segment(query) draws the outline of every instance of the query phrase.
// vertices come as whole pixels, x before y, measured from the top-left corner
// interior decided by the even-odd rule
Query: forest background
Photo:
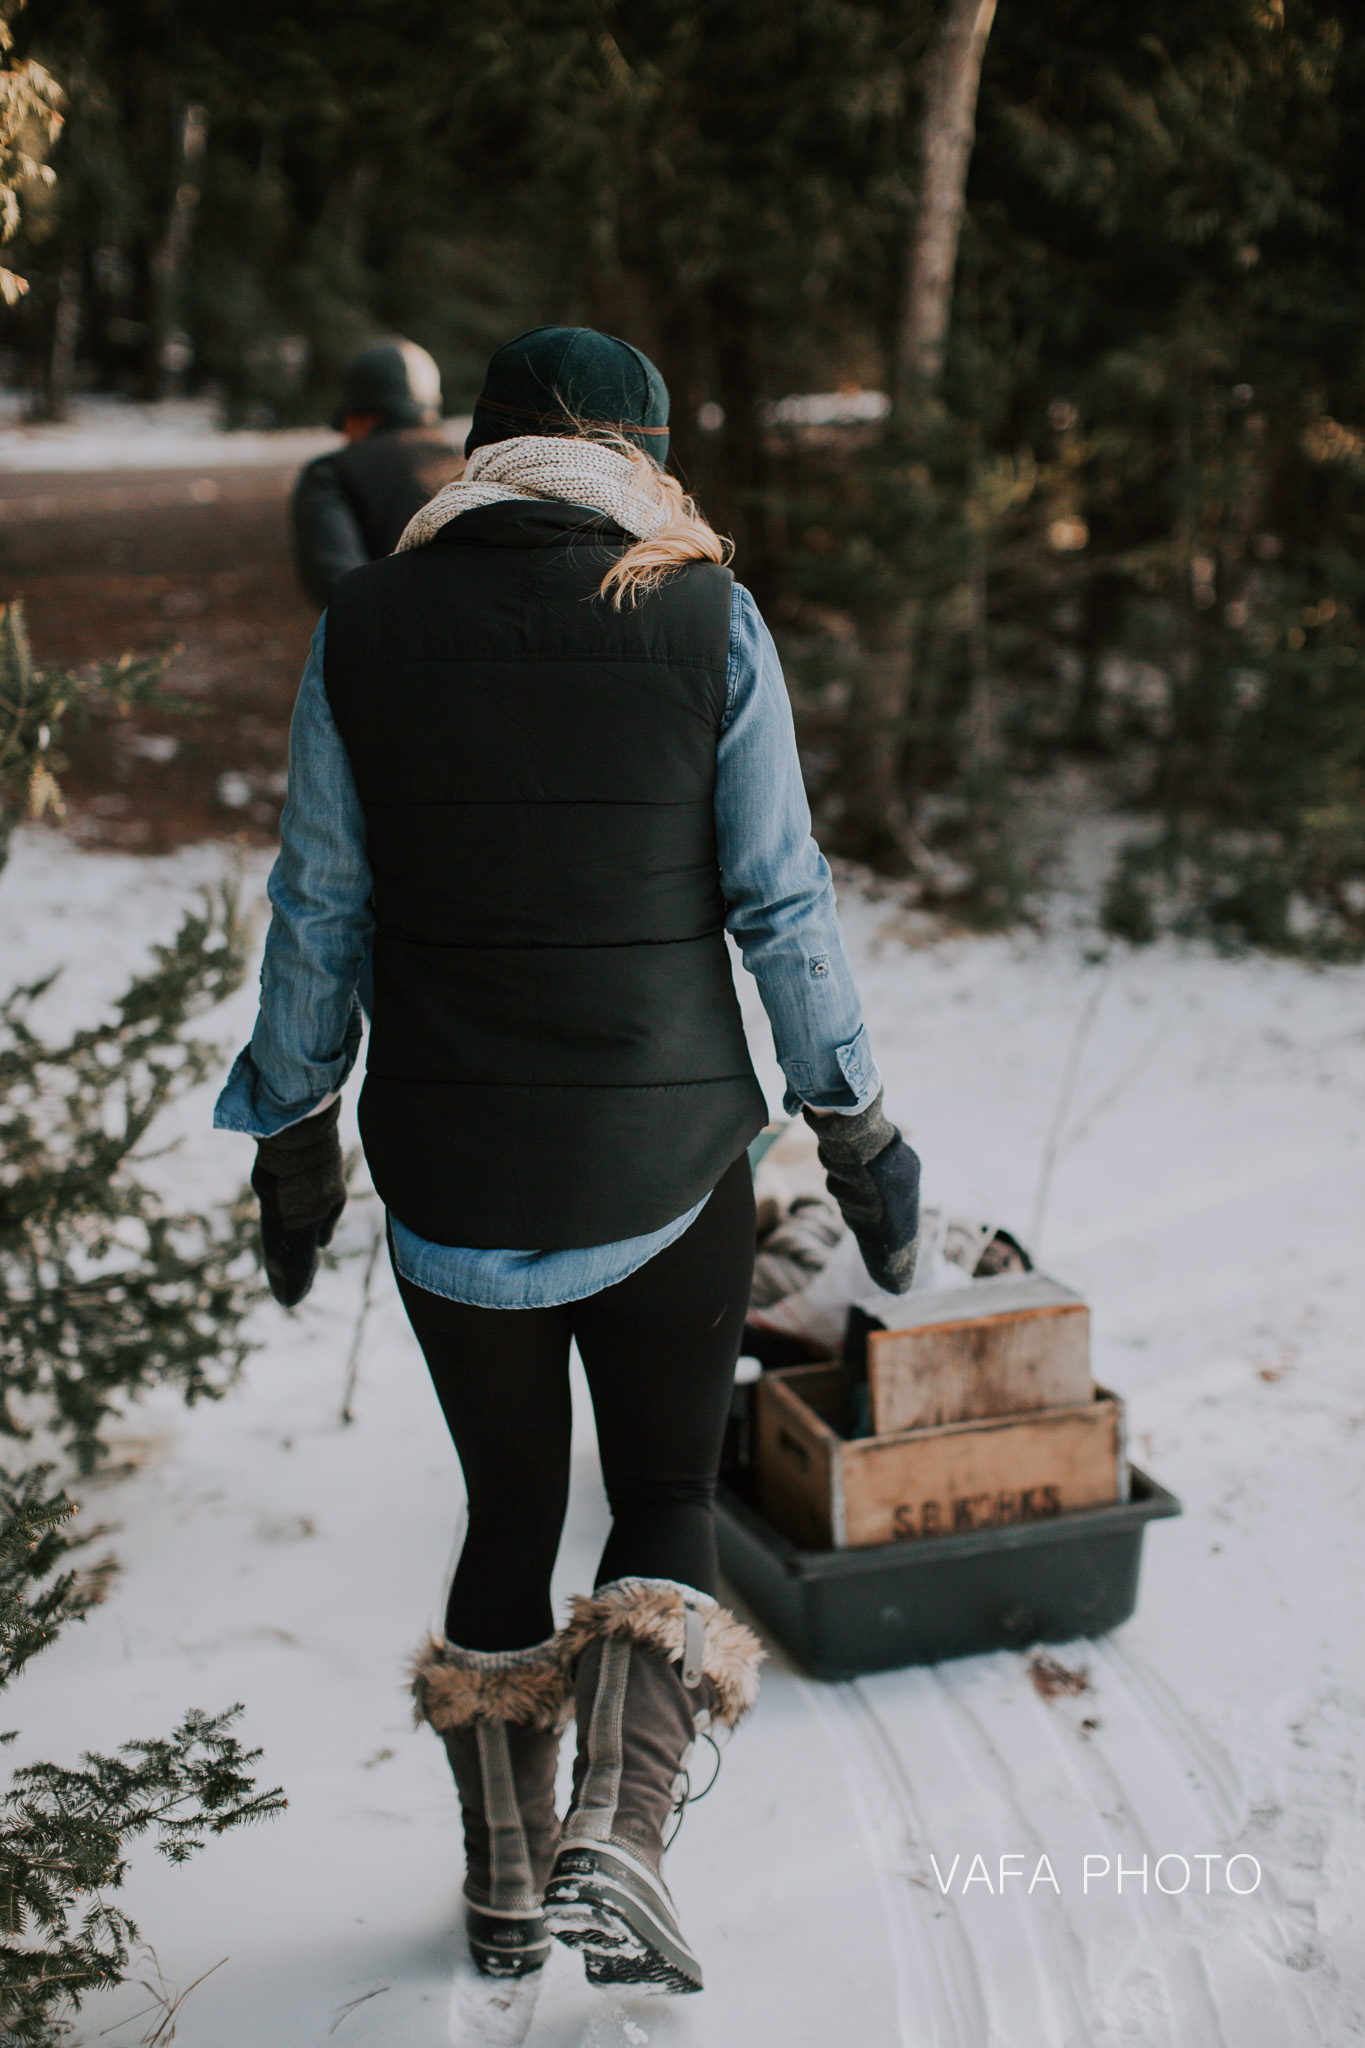
[[[1027,914],[1048,869],[1036,823],[1070,790],[1127,821],[1103,908],[1110,929],[1135,941],[1166,927],[1339,958],[1365,951],[1365,495],[1364,32],[1345,7],[1314,0],[1083,0],[854,4],[849,0],[635,0],[357,0],[206,7],[177,0],[34,0],[12,18],[17,56],[39,58],[66,94],[53,183],[27,192],[10,260],[31,287],[2,317],[9,377],[53,415],[81,388],[153,396],[214,388],[231,424],[325,420],[346,354],[379,331],[406,332],[439,360],[451,413],[468,409],[493,346],[540,321],[589,322],[633,339],[658,361],[673,391],[675,465],[736,546],[736,569],[772,617],[788,664],[816,817],[826,845],[901,876],[909,894],[964,921],[998,925]],[[966,202],[948,237],[945,338],[915,330],[914,289],[945,255],[929,206],[959,148]],[[843,392],[825,411],[792,398]]]

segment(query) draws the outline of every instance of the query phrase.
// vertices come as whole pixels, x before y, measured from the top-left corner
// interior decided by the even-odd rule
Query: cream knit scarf
[[[396,552],[419,547],[430,541],[443,526],[464,512],[509,500],[549,500],[589,507],[606,515],[639,540],[647,538],[668,522],[670,512],[663,492],[657,486],[657,472],[648,457],[636,460],[609,446],[575,438],[524,436],[482,446],[470,457],[462,478],[444,487],[408,524],[397,544]]]

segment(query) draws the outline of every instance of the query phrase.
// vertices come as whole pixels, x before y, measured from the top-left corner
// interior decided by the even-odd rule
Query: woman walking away
[[[917,1227],[918,1161],[886,1117],[823,859],[813,841],[777,653],[752,600],[723,567],[726,549],[665,469],[668,399],[657,370],[632,346],[585,329],[539,328],[498,351],[473,417],[466,470],[411,521],[395,554],[345,577],[316,633],[297,703],[258,1024],[218,1103],[217,1124],[253,1135],[267,1275],[280,1302],[301,1300],[345,1202],[336,1103],[359,1047],[356,975],[373,925],[375,1006],[358,1118],[400,1289],[464,1470],[469,1522],[443,1625],[414,1661],[416,1710],[444,1739],[464,1815],[468,1939],[481,1969],[510,1976],[541,1966],[553,1936],[580,1949],[593,1982],[698,1991],[703,1978],[663,1879],[663,1848],[698,1734],[737,1722],[756,1699],[759,1644],[717,1601],[713,1493],[753,1266],[755,1209],[745,1149],[767,1118],[746,1046],[723,934],[731,932],[759,985],[787,1082],[786,1107],[812,1121],[829,1181],[876,1281],[898,1291],[911,1284]],[[612,1526],[595,1581],[556,1634],[549,1592],[567,1499],[570,1452],[569,1350],[576,1339],[591,1391]],[[578,1724],[572,1800],[561,1825],[553,1807],[560,1733]]]

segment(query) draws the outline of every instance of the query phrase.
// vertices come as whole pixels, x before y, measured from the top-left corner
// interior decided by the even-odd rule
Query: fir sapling
[[[55,2048],[67,2034],[66,2019],[89,1993],[123,1982],[139,1929],[111,1898],[127,1877],[127,1844],[149,1834],[168,1861],[183,1862],[211,1836],[280,1812],[286,1803],[279,1788],[258,1792],[250,1770],[261,1752],[244,1749],[231,1731],[242,1710],[238,1706],[214,1717],[191,1710],[166,1738],[126,1743],[113,1755],[86,1753],[75,1768],[40,1762],[18,1769],[0,1800],[0,2042],[7,2048]],[[13,1478],[0,1474],[0,1693],[5,1690],[27,1661],[102,1597],[101,1578],[63,1568],[73,1547],[65,1530],[75,1505],[51,1484],[51,1467],[37,1466]]]
[[[38,667],[32,659],[21,600],[0,605],[0,870],[4,866],[15,826],[24,819],[65,815],[59,776],[67,765],[62,749],[63,736],[85,730],[93,713],[108,710],[124,716],[135,707],[190,714],[201,708],[166,692],[163,686],[170,653],[142,658],[126,653],[116,661],[101,663],[87,676],[55,667]]]
[[[32,1013],[54,978],[14,991],[0,1006],[0,1432],[23,1438],[36,1423],[67,1439],[80,1469],[89,1470],[104,1452],[99,1431],[115,1408],[154,1384],[175,1384],[189,1400],[224,1392],[245,1353],[241,1321],[260,1294],[250,1212],[244,1205],[218,1218],[172,1211],[138,1174],[134,1153],[163,1109],[213,1070],[215,1049],[184,1033],[188,1022],[241,984],[246,936],[233,890],[206,896],[99,1022],[50,1045],[34,1029]],[[83,1996],[125,1979],[139,1931],[112,1899],[127,1875],[126,1844],[149,1834],[167,1859],[182,1862],[211,1835],[280,1810],[280,1791],[257,1792],[250,1768],[259,1752],[243,1750],[232,1730],[241,1708],[214,1715],[189,1710],[168,1736],[125,1743],[115,1755],[85,1754],[75,1766],[40,1761],[17,1770],[0,1800],[0,2043],[9,2048],[56,2048]],[[48,1465],[0,1477],[0,1692],[31,1657],[102,1597],[112,1559],[80,1575],[70,1569],[69,1498],[52,1490]]]
[[[241,1214],[223,1222],[170,1212],[132,1167],[132,1153],[163,1107],[210,1071],[210,1048],[181,1036],[188,1019],[241,983],[245,934],[230,891],[206,901],[115,1005],[110,1018],[51,1048],[31,1028],[32,1008],[50,982],[15,991],[0,1007],[0,1430],[23,1436],[34,1410],[69,1439],[83,1468],[99,1456],[99,1428],[117,1401],[159,1380],[180,1384],[187,1398],[221,1390],[242,1358],[241,1319],[254,1298],[249,1231]],[[183,1861],[206,1837],[281,1810],[280,1791],[256,1792],[247,1752],[230,1731],[241,1709],[220,1715],[187,1712],[169,1737],[127,1743],[113,1756],[86,1753],[77,1767],[38,1762],[17,1770],[0,1801],[0,2045],[11,2048],[57,2048],[84,1996],[126,1976],[137,1927],[111,1900],[127,1874],[126,1843],[150,1834],[169,1861]],[[33,664],[20,603],[0,605],[0,869],[19,818],[61,812],[62,731],[83,725],[93,708],[181,708],[162,691],[166,659],[124,658],[84,677]],[[0,1477],[0,1693],[32,1657],[101,1596],[109,1566],[81,1576],[68,1568],[70,1499],[51,1489],[49,1466]],[[35,60],[15,58],[9,19],[0,20],[0,244],[18,231],[21,194],[54,182],[41,154],[62,126],[62,88]],[[28,290],[27,280],[0,266],[0,297],[11,305]]]
[[[211,1045],[183,1035],[187,1021],[237,987],[244,973],[245,933],[233,890],[223,888],[188,914],[171,943],[154,948],[155,965],[131,983],[104,1020],[52,1045],[43,1041],[30,1020],[51,979],[15,991],[0,1004],[0,1433],[24,1438],[36,1419],[68,1440],[82,1471],[92,1470],[102,1454],[100,1431],[111,1410],[155,1384],[175,1384],[188,1402],[220,1395],[233,1380],[247,1349],[241,1322],[260,1295],[253,1218],[245,1204],[218,1216],[174,1211],[139,1175],[135,1151],[165,1106],[209,1075],[217,1057]]]

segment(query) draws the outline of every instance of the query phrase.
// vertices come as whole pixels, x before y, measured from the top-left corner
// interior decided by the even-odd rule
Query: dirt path
[[[262,465],[177,470],[0,475],[0,599],[23,598],[37,659],[75,666],[122,654],[178,648],[169,673],[170,686],[204,705],[201,716],[105,721],[70,747],[72,767],[65,779],[73,832],[83,843],[158,853],[201,838],[236,836],[261,844],[273,838],[283,797],[289,716],[316,614],[295,583],[289,552],[288,503],[294,468]]]

